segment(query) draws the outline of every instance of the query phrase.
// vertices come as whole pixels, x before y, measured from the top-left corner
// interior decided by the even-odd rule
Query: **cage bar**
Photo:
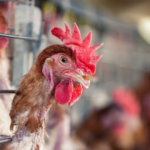
[[[6,94],[12,93],[16,93],[18,91],[16,90],[0,90],[0,93],[8,93]]]
[[[1,37],[12,38],[24,40],[34,41],[38,41],[38,39],[36,38],[30,37],[26,37],[18,35],[7,34],[1,33],[0,34]]]
[[[0,144],[8,142],[11,142],[12,140],[12,138],[7,138],[5,139],[0,139]]]

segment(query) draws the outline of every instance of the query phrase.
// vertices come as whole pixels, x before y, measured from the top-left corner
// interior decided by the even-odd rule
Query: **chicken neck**
[[[11,120],[11,124],[10,128],[14,131],[13,141],[2,146],[3,150],[20,150],[24,147],[24,150],[37,150],[42,149],[43,141],[44,143],[45,127],[45,119],[46,115],[51,108],[56,104],[53,94],[49,92],[50,85],[49,84],[42,74],[42,73],[37,72],[37,66],[33,65],[28,74],[24,76],[24,77],[14,98],[12,103],[12,107],[10,113]]]

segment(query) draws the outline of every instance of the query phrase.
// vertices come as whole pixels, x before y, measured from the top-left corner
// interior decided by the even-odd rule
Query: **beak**
[[[87,74],[83,74],[83,71],[82,74],[80,69],[79,73],[73,72],[66,72],[65,75],[73,77],[74,81],[75,80],[85,87],[86,89],[89,88],[90,83],[90,79],[88,75]]]

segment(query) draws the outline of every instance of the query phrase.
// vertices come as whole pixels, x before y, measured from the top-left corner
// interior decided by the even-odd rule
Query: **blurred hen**
[[[8,39],[1,37],[0,38],[0,90],[5,90],[10,89],[9,72],[9,62],[7,58],[6,51],[6,47],[8,43]],[[10,121],[9,112],[11,104],[12,98],[12,96],[8,94],[0,94],[0,134],[4,134],[9,135],[10,133]],[[7,28],[7,24],[6,21],[1,12],[0,13],[0,33],[5,33]]]
[[[126,89],[117,89],[113,91],[112,98],[113,102],[108,106],[102,109],[94,111],[82,124],[75,133],[76,138],[80,139],[84,143],[90,148],[93,150],[103,149],[124,150],[145,149],[146,141],[146,132],[140,118],[140,106],[138,102],[132,92]]]

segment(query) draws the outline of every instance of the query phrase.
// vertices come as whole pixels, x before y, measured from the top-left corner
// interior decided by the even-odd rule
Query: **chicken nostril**
[[[83,78],[85,80],[89,80],[89,76],[88,75],[84,75]]]

